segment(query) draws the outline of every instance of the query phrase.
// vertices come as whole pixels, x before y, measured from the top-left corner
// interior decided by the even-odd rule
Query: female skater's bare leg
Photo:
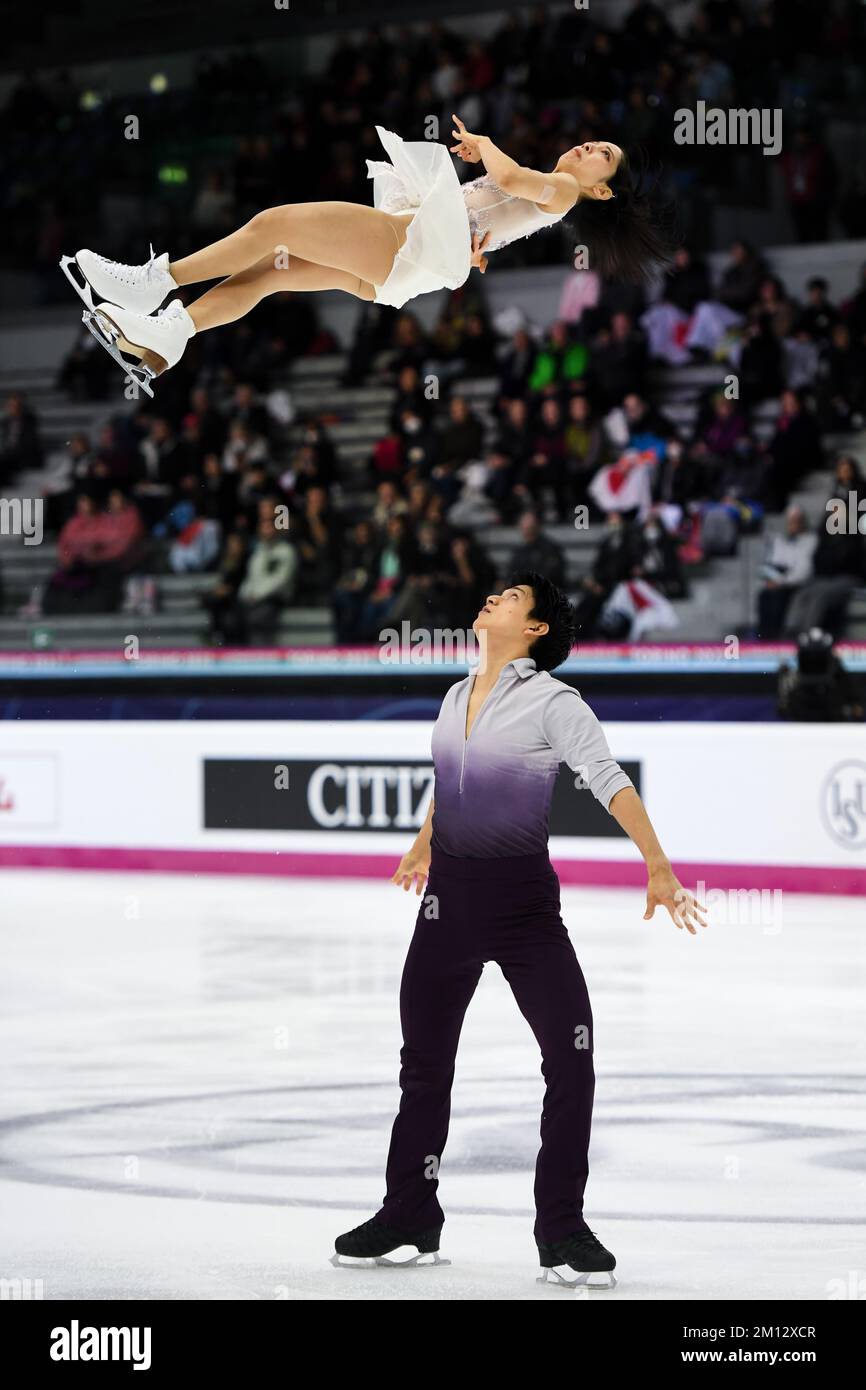
[[[261,212],[236,232],[170,265],[170,273],[178,286],[236,274],[268,258],[274,268],[296,256],[311,263],[342,270],[372,284],[382,284],[389,273],[397,250],[403,243],[413,213],[391,214],[361,204],[335,201],[284,205]]]
[[[365,300],[373,300],[375,292],[374,286],[351,273],[316,264],[294,255],[286,269],[274,269],[272,257],[265,257],[254,265],[220,282],[187,308],[198,332],[232,322],[246,315],[264,296],[285,291],[309,291],[339,289]]]

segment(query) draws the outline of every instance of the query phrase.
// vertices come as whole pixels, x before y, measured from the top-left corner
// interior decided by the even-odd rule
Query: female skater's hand
[[[409,891],[414,881],[416,893],[419,897],[423,893],[424,884],[429,874],[431,856],[429,851],[414,847],[404,855],[391,881]]]
[[[697,902],[693,895],[684,889],[669,866],[652,870],[648,877],[647,900],[647,909],[644,915],[644,921],[653,917],[656,906],[662,906],[666,908],[675,924],[681,930],[684,926],[692,935],[696,934],[695,921],[703,927],[707,927],[707,921],[700,915],[708,910]]]
[[[452,113],[452,117],[457,128],[452,131],[452,135],[460,143],[450,148],[452,153],[456,153],[466,162],[473,163],[480,162],[481,154],[478,146],[479,136],[467,131],[463,122],[457,116]]]
[[[480,238],[477,232],[472,235],[472,250],[471,265],[479,268],[482,274],[485,273],[488,262],[486,257],[483,254],[483,248],[489,236],[489,230]]]

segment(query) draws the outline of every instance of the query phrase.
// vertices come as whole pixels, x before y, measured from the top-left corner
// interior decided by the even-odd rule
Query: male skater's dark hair
[[[535,662],[538,670],[553,670],[567,658],[576,641],[576,618],[574,606],[563,591],[537,571],[520,571],[510,577],[505,587],[511,588],[520,585],[530,587],[533,595],[533,605],[529,614],[529,618],[547,622],[549,629],[547,633],[535,639],[530,647],[529,654]]]

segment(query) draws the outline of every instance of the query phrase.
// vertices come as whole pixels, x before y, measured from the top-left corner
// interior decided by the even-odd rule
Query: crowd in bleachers
[[[639,292],[599,285],[590,271],[575,271],[564,279],[559,318],[544,331],[490,320],[478,276],[447,298],[439,322],[426,333],[414,313],[362,304],[343,379],[345,389],[386,382],[393,390],[389,419],[359,473],[348,470],[328,427],[352,416],[351,396],[317,417],[298,416],[279,355],[246,379],[235,374],[254,319],[196,340],[181,364],[158,383],[156,399],[113,414],[96,439],[77,434],[41,468],[47,526],[59,534],[59,569],[41,598],[45,612],[111,611],[122,604],[151,611],[160,572],[211,574],[213,586],[205,596],[216,642],[272,642],[281,614],[292,605],[332,605],[339,641],[365,641],[406,618],[416,625],[467,626],[500,574],[484,544],[485,525],[518,523],[522,540],[508,567],[538,568],[565,584],[578,600],[581,636],[632,636],[677,623],[671,601],[688,595],[690,570],[707,557],[733,555],[742,535],[761,531],[767,514],[781,514],[807,474],[827,469],[827,496],[865,495],[858,461],[829,457],[824,436],[862,428],[866,414],[866,275],[841,304],[830,303],[824,283],[814,279],[800,304],[748,248],[736,245],[716,286],[694,256],[672,269],[660,300],[647,307]],[[793,511],[760,579],[758,636],[773,637],[808,618],[838,625],[848,595],[866,582],[866,536],[828,531],[826,513],[806,518]],[[653,396],[653,372],[669,361],[658,320],[679,355],[716,366],[717,386],[706,391],[690,428],[668,418]],[[38,423],[18,395],[8,401],[0,428],[0,468],[6,478],[42,459]],[[600,520],[606,531],[587,573],[569,586],[562,549],[544,530],[552,523],[580,526]],[[336,346],[317,327],[314,311],[285,297],[279,309],[283,335],[300,344],[296,314],[312,353]],[[473,378],[497,379],[487,425],[470,402]],[[749,292],[732,304],[725,288],[746,259],[752,268]],[[59,378],[70,386],[68,361]]]
[[[620,28],[606,28],[604,10],[547,8],[505,13],[488,41],[482,43],[441,20],[375,29],[339,40],[322,71],[288,77],[281,65],[293,51],[288,20],[285,45],[200,56],[188,84],[154,83],[155,90],[85,90],[69,71],[27,75],[13,88],[0,115],[0,205],[5,226],[0,266],[43,271],[43,295],[59,298],[58,256],[94,242],[110,227],[110,245],[99,246],[114,258],[139,263],[149,239],[177,259],[273,204],[322,198],[370,202],[365,158],[383,158],[375,127],[377,123],[410,139],[430,138],[432,117],[437,137],[448,141],[455,109],[471,130],[484,130],[523,164],[550,168],[565,146],[601,136],[664,161],[676,193],[688,241],[706,249],[711,207],[721,202],[767,206],[769,165],[758,147],[674,143],[671,137],[676,110],[696,104],[784,109],[786,138],[781,160],[792,238],[811,241],[866,233],[866,162],[839,158],[815,116],[854,102],[866,63],[866,15],[854,0],[816,7],[803,0],[745,4],[735,0],[708,0],[672,7],[637,0]],[[500,260],[555,263],[563,249],[555,234],[513,243]],[[138,139],[125,139],[130,112],[138,119]],[[115,89],[123,82],[123,67],[112,68]]]
[[[277,51],[203,57],[191,86],[142,94],[137,113],[148,139],[125,142],[118,134],[128,99],[79,91],[68,72],[22,79],[0,114],[5,266],[44,269],[45,297],[69,292],[55,266],[60,253],[94,241],[94,227],[111,225],[111,256],[141,261],[141,229],[176,258],[270,204],[314,198],[370,200],[364,158],[381,158],[375,123],[420,138],[437,116],[445,139],[456,108],[470,128],[486,130],[522,163],[549,168],[566,143],[602,135],[663,159],[688,233],[658,299],[649,304],[640,290],[602,285],[592,271],[566,270],[558,317],[547,326],[491,319],[477,274],[447,300],[430,332],[414,314],[361,303],[342,381],[346,396],[321,416],[303,417],[285,382],[295,361],[341,348],[317,319],[314,301],[276,294],[235,325],[195,337],[180,364],[157,383],[156,399],[118,409],[96,438],[79,433],[60,451],[45,450],[35,414],[18,394],[9,397],[0,420],[0,484],[40,469],[49,529],[59,535],[59,569],[28,612],[153,610],[162,573],[200,573],[213,579],[205,599],[215,642],[271,641],[290,606],[330,604],[340,641],[367,640],[397,620],[465,626],[500,573],[483,544],[485,524],[518,523],[521,549],[508,560],[568,580],[563,552],[545,527],[604,521],[604,539],[576,587],[581,635],[631,635],[676,624],[672,602],[689,595],[690,571],[706,557],[732,555],[742,534],[761,530],[766,515],[783,511],[806,474],[827,468],[827,491],[860,488],[859,464],[830,459],[824,437],[862,429],[866,408],[866,278],[838,304],[818,276],[799,300],[745,243],[737,242],[715,281],[703,261],[707,201],[767,202],[767,163],[759,151],[672,143],[673,112],[682,104],[784,106],[792,134],[782,158],[792,237],[811,240],[866,232],[866,181],[857,162],[839,167],[820,129],[797,113],[830,109],[862,74],[864,10],[847,0],[815,10],[799,0],[753,7],[726,0],[667,9],[638,0],[615,33],[584,10],[507,13],[484,45],[438,21],[340,40],[322,72],[283,81]],[[760,636],[773,636],[806,614],[839,623],[847,595],[866,580],[862,536],[827,535],[823,517],[793,516],[769,556],[758,607]],[[353,414],[348,392],[369,382],[394,389],[387,427],[357,474],[342,457],[330,427]],[[58,386],[77,402],[117,399],[117,369],[84,328],[58,374]],[[718,375],[689,429],[667,417],[653,384],[659,367],[715,363]],[[495,265],[567,263],[568,232],[558,227],[497,252]],[[495,376],[492,429],[478,416],[467,383]]]

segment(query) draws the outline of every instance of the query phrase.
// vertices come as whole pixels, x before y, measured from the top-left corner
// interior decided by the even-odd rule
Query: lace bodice
[[[546,213],[530,200],[506,193],[488,173],[463,185],[462,191],[472,233],[490,233],[484,251],[495,251],[517,239],[531,235],[545,227],[553,225],[563,217],[564,213]]]

